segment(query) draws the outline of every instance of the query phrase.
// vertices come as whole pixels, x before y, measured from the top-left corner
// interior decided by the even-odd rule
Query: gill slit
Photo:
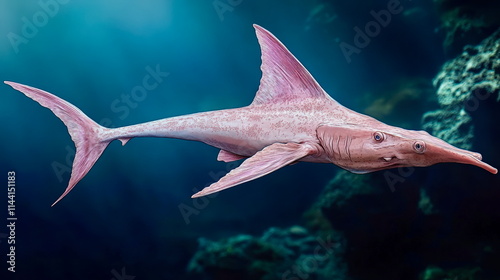
[[[341,136],[339,135],[337,138],[337,144],[336,142],[337,146],[337,152],[339,156],[339,159],[342,159],[342,156],[340,146],[340,140]]]
[[[346,154],[350,161],[352,161],[350,149],[350,146],[352,141],[352,137],[347,136],[347,138],[345,144],[345,148]]]

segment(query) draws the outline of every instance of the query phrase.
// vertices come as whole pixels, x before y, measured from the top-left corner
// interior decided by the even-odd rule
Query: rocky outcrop
[[[426,214],[419,210],[420,193],[414,180],[408,180],[407,176],[411,175],[412,170],[405,170],[391,170],[370,174],[360,175],[341,170],[327,186],[317,201],[306,215],[310,228],[323,233],[329,226],[333,232],[341,232],[345,237],[348,245],[343,256],[348,266],[348,275],[354,279],[375,279],[372,275],[377,275],[376,279],[413,279],[406,276],[418,274],[418,268],[411,265],[408,261],[408,254],[414,254],[428,247],[428,239],[416,239],[409,243],[408,237],[416,229],[421,231],[422,219]]]
[[[423,128],[432,134],[454,145],[467,149],[471,149],[474,136],[474,128],[472,116],[485,102],[499,101],[500,81],[500,29],[476,46],[467,46],[461,55],[454,59],[447,62],[433,81],[434,85],[437,89],[437,96],[441,109],[426,113],[423,117]]]
[[[239,235],[218,241],[210,241],[203,238],[199,240],[199,249],[192,259],[188,267],[188,271],[193,274],[210,279],[269,280],[274,279],[313,279],[322,280],[333,279],[340,280],[345,279],[345,268],[340,256],[344,246],[340,235],[330,235],[321,237],[313,235],[304,228],[299,226],[295,226],[285,229],[271,228],[260,237],[256,237],[248,235]]]

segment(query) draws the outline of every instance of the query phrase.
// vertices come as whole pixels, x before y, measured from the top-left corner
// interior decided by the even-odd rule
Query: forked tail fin
[[[41,105],[49,109],[58,117],[62,120],[67,127],[70,135],[76,147],[76,154],[73,163],[71,175],[67,188],[64,192],[52,205],[53,206],[69,193],[74,187],[89,171],[105,149],[112,139],[102,139],[103,132],[109,129],[99,125],[88,117],[78,108],[66,101],[42,90],[28,86],[12,82],[4,82],[15,89],[23,93],[30,98],[36,101]]]

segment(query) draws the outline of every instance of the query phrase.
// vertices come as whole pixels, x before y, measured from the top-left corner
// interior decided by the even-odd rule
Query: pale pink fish
[[[111,141],[120,140],[124,146],[133,137],[164,137],[200,141],[220,149],[218,160],[228,162],[245,159],[242,164],[211,185],[191,197],[197,197],[210,194],[256,179],[287,165],[300,161],[335,164],[354,173],[365,173],[390,168],[416,166],[428,166],[443,162],[452,162],[476,165],[496,175],[497,169],[483,162],[480,154],[457,148],[423,131],[408,130],[388,125],[368,116],[353,111],[341,105],[329,96],[302,65],[277,38],[260,26],[254,25],[262,53],[262,76],[259,89],[253,102],[248,106],[240,108],[205,112],[175,117],[129,126],[111,129],[100,126],[73,105],[43,90],[12,82],[5,82],[50,110],[64,122],[76,146],[76,153],[68,186],[54,204],[66,196],[89,171]]]

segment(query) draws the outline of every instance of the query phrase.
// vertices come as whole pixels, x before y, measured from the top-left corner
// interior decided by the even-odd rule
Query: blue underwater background
[[[217,162],[218,149],[200,143],[171,139],[149,138],[133,139],[125,146],[113,141],[86,177],[57,205],[50,207],[67,186],[74,147],[63,123],[51,112],[3,83],[0,87],[0,206],[0,279],[318,279],[500,279],[500,178],[474,166],[447,163],[429,167],[351,176],[334,165],[302,163],[289,166],[264,177],[206,198],[191,199],[190,195],[218,179],[240,163]],[[49,0],[27,1],[0,0],[0,80],[14,81],[46,90],[72,103],[96,121],[108,127],[119,127],[188,113],[246,106],[252,101],[260,81],[260,50],[252,24],[256,23],[269,30],[288,47],[330,95],[346,107],[399,127],[427,130],[455,144],[481,153],[486,163],[500,167],[499,130],[500,36],[498,30],[500,9],[493,1],[410,0],[342,1],[159,0],[105,1]],[[458,98],[449,112],[437,96],[439,72],[446,77],[464,68],[459,65],[447,72],[445,64],[461,56],[475,63],[472,70],[453,78],[468,95]],[[8,174],[15,171],[15,232],[8,229]],[[133,90],[142,86],[144,77],[156,71],[155,88],[138,93]],[[9,236],[15,234],[15,272],[8,271],[10,247]],[[382,24],[374,17],[383,10],[392,11]],[[490,36],[489,48],[464,46],[478,46]],[[372,34],[360,39],[358,29]],[[314,248],[325,250],[320,258]]]

